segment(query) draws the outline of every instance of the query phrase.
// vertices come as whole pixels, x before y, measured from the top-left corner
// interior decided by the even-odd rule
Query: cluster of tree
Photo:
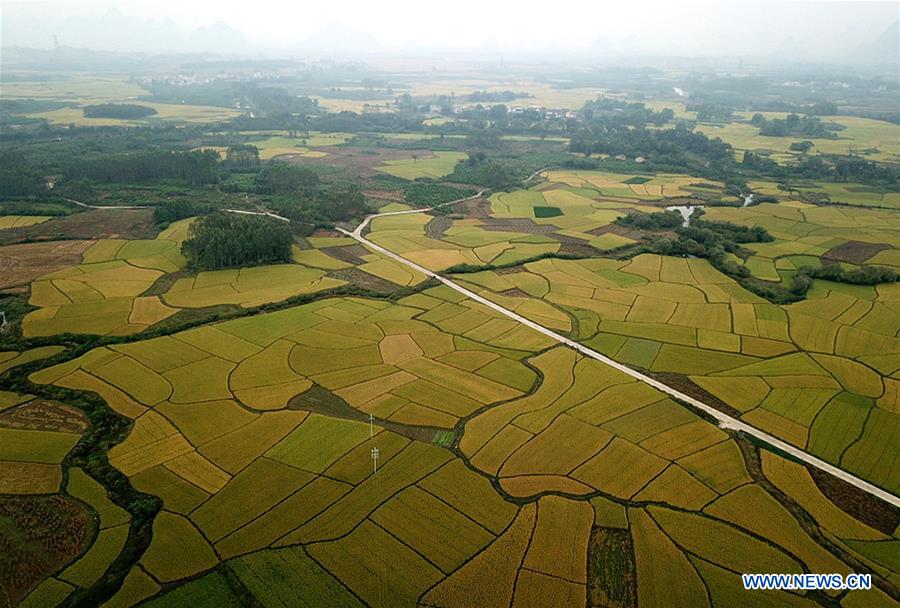
[[[0,196],[7,197],[29,197],[40,196],[47,192],[46,182],[41,173],[31,162],[11,147],[0,152]]]
[[[676,211],[667,211],[655,213],[630,213],[618,218],[615,223],[624,226],[638,229],[649,230],[670,230],[682,226],[683,220],[681,214]]]
[[[181,200],[173,200],[154,206],[154,222],[159,226],[164,227],[173,222],[190,217],[205,215],[212,212],[215,208],[212,204]]]
[[[850,269],[845,269],[837,264],[825,264],[818,267],[805,266],[800,268],[798,272],[792,279],[791,291],[799,295],[804,295],[812,285],[813,278],[858,285],[872,285],[895,282],[900,280],[900,275],[893,269],[886,267],[870,265],[865,265]]]
[[[466,133],[484,129],[488,127],[502,134],[519,134],[542,135],[565,132],[574,128],[578,124],[575,119],[555,111],[549,111],[538,108],[525,108],[520,111],[512,111],[504,104],[487,105],[477,104],[455,114],[456,117],[463,120],[428,129],[446,133]]]
[[[215,183],[218,179],[219,156],[215,151],[209,150],[184,152],[163,150],[151,150],[126,154],[113,154],[83,155],[72,159],[62,170],[65,177],[71,180],[86,179],[97,182],[136,183],[159,179],[177,180],[192,185],[201,185]]]
[[[595,100],[587,101],[584,105],[582,111],[584,122],[591,127],[613,128],[618,127],[642,127],[648,125],[661,126],[672,121],[675,113],[669,108],[665,108],[659,111],[655,111],[638,102],[629,102],[601,97]]]
[[[157,111],[152,107],[135,104],[128,104],[106,103],[105,104],[89,105],[83,107],[83,116],[89,118],[135,119],[144,118],[148,116],[156,115]]]
[[[794,142],[790,144],[789,149],[792,151],[806,153],[814,147],[814,143],[808,140],[804,140],[799,142]]]
[[[531,98],[534,96],[526,92],[501,91],[489,91],[483,90],[481,91],[475,91],[467,96],[468,101],[477,103],[486,102],[490,102],[494,103],[501,102],[508,102],[515,99],[526,98]]]
[[[256,117],[264,117],[280,115],[307,115],[319,112],[318,101],[311,97],[292,94],[282,87],[265,86],[255,82],[239,82],[219,80],[214,82],[201,84],[177,84],[164,81],[155,81],[147,85],[152,93],[146,100],[170,103],[185,103],[199,105],[208,105],[232,108],[236,106],[246,109]]]
[[[690,226],[677,228],[675,232],[677,238],[663,238],[655,239],[651,246],[655,252],[664,255],[690,255],[709,259],[712,264],[720,269],[730,263],[726,258],[725,253],[740,253],[740,244],[759,242],[770,242],[774,239],[762,226],[755,226],[750,228],[727,222],[716,222],[696,220]],[[728,269],[728,274],[734,274],[734,269]]]
[[[316,189],[320,184],[319,176],[307,167],[279,162],[272,162],[265,166],[257,174],[255,180],[255,191],[260,194],[286,194],[304,192],[309,192]]]
[[[733,115],[733,108],[720,104],[704,102],[694,102],[686,104],[686,110],[696,112],[698,121],[728,121],[732,119]]]
[[[64,102],[41,99],[0,99],[0,125],[7,127],[15,125],[34,125],[47,124],[44,120],[29,117],[24,114],[46,112],[68,107],[78,107],[74,102]]]
[[[366,132],[391,133],[420,131],[422,127],[422,118],[413,116],[386,112],[362,113],[362,114],[346,111],[336,113],[324,113],[308,119],[306,129],[328,132],[349,132],[353,133]]]
[[[802,113],[811,116],[828,116],[840,114],[838,107],[835,103],[827,101],[820,101],[810,104],[800,104],[782,101],[769,101],[758,108],[764,111],[785,112]]]
[[[404,200],[416,207],[428,207],[441,204],[468,197],[477,193],[473,188],[457,187],[420,178],[413,181],[385,174],[373,176],[371,184],[377,189],[403,191]]]
[[[621,154],[630,160],[640,156],[646,158],[645,171],[666,170],[677,170],[712,179],[727,179],[734,171],[735,162],[731,146],[718,138],[711,139],[682,125],[669,129],[649,129],[641,127],[623,127],[595,126],[581,129],[571,137],[569,151],[588,155],[599,153],[615,157]]]
[[[271,197],[268,202],[278,213],[294,222],[298,231],[303,234],[310,234],[318,227],[331,227],[334,223],[358,218],[372,211],[360,189],[354,184],[341,183],[330,186],[307,190],[300,195],[280,195]]]
[[[495,157],[489,157],[482,151],[471,151],[467,159],[458,162],[453,173],[447,177],[447,181],[475,184],[495,190],[510,190],[515,188],[525,176],[517,172],[513,162]]]
[[[221,212],[216,212],[200,218],[191,224],[188,237],[182,245],[182,253],[187,259],[191,268],[207,270],[241,266],[290,262],[293,235],[290,224],[264,216],[244,215]]]
[[[248,144],[229,145],[226,152],[225,164],[231,171],[242,172],[254,172],[258,170],[260,166],[260,161],[259,150],[255,145]]]
[[[900,168],[867,160],[859,157],[824,157],[820,155],[804,156],[791,166],[782,166],[769,157],[745,150],[740,167],[783,183],[795,180],[812,180],[845,183],[860,183],[881,186],[892,191],[900,188]]]
[[[823,123],[819,118],[812,116],[802,116],[792,113],[783,119],[767,119],[762,113],[756,113],[751,119],[750,123],[759,128],[759,134],[765,136],[782,137],[797,136],[795,137],[837,139],[836,131],[843,130],[843,126],[837,123]]]

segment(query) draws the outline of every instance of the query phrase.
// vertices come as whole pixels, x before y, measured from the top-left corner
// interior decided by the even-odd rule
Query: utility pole
[[[374,420],[374,416],[370,413],[369,417],[370,435],[370,439],[373,438],[374,434],[373,425]]]
[[[377,447],[373,447],[371,451],[371,454],[373,462],[373,474],[377,473],[377,463],[379,455],[379,451]]]

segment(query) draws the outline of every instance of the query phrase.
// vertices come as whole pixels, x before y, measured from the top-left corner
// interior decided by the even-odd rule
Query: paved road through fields
[[[367,216],[352,232],[338,227],[342,233],[353,238],[373,250],[439,281],[448,287],[470,298],[575,350],[583,355],[604,363],[618,370],[706,413],[718,421],[720,428],[741,432],[753,437],[790,455],[805,463],[828,473],[896,507],[900,507],[900,498],[882,489],[820,459],[761,430],[754,427],[655,379],[630,368],[606,356],[530,320],[457,284],[450,280],[378,245],[362,236],[363,231],[374,217],[426,212],[429,208],[379,214]]]
[[[799,460],[834,476],[900,509],[900,498],[771,435],[723,412],[653,378],[649,377],[581,344],[563,336],[489,300],[457,284],[450,280],[372,242],[361,235],[373,218],[389,216],[422,213],[431,210],[431,207],[368,215],[352,232],[338,227],[340,232],[353,238],[371,249],[437,280],[458,292],[577,351],[583,355],[607,364],[618,370],[706,413],[716,419],[721,428],[742,432],[795,457]],[[252,215],[264,215],[282,221],[290,220],[270,212],[260,212],[226,209],[227,212]],[[141,206],[95,206],[67,199],[74,204],[93,209],[133,209]],[[483,189],[475,195],[440,205],[445,206],[477,198],[483,195]],[[529,179],[533,178],[546,169],[541,169],[533,174]]]

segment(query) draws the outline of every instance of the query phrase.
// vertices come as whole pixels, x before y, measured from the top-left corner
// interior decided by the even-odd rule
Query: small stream
[[[683,216],[683,227],[688,227],[690,224],[690,219],[695,210],[703,208],[703,205],[684,205],[680,206],[672,206],[666,207],[666,211],[677,211]]]

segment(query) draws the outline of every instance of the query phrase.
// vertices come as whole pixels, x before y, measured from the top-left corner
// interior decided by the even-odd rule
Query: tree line
[[[83,116],[89,118],[137,119],[158,114],[157,111],[152,107],[135,104],[125,104],[107,103],[105,104],[88,105],[83,107]]]

